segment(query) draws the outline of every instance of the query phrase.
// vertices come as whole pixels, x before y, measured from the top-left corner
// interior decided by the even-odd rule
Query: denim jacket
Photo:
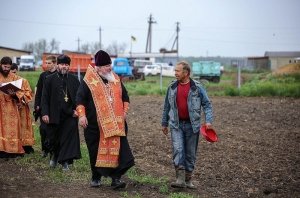
[[[213,115],[212,110],[212,106],[210,101],[202,84],[197,81],[190,79],[190,88],[187,101],[190,120],[193,128],[193,133],[198,133],[200,130],[201,120],[200,115],[201,117],[201,106],[203,107],[205,118],[205,122],[212,123],[212,117]],[[172,81],[169,86],[167,92],[165,99],[162,115],[162,126],[168,126],[171,128],[179,128],[179,123],[178,110],[176,102],[177,91],[178,85],[178,81]]]

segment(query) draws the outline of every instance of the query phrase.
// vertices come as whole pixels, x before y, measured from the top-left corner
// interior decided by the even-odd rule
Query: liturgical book
[[[0,86],[0,91],[4,93],[5,94],[9,95],[8,89],[9,91],[10,89],[14,91],[14,92],[18,92],[16,91],[21,90],[22,83],[22,79],[18,79],[18,80],[5,83],[2,83],[1,88]]]

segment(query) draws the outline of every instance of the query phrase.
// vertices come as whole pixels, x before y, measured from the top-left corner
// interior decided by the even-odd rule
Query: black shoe
[[[91,187],[100,187],[101,181],[102,180],[93,180],[90,184]]]
[[[112,182],[111,185],[114,190],[117,189],[121,188],[125,188],[126,187],[126,183],[118,179],[116,179],[112,178]]]
[[[69,167],[68,161],[67,161],[63,163],[62,166],[62,170],[65,171],[69,171],[70,170]]]
[[[42,151],[42,155],[41,153],[42,158],[46,158],[48,156],[48,152],[44,151]]]
[[[55,168],[58,162],[58,158],[55,157],[54,154],[52,154],[50,160],[50,165],[49,163],[50,168]]]
[[[34,153],[34,148],[33,150],[32,146],[23,146],[23,148],[26,154],[30,154]]]

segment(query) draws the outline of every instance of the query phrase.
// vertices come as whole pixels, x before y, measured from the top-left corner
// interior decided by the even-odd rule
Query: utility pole
[[[99,46],[101,50],[102,43],[101,42],[101,30],[102,30],[100,25],[99,30],[99,44],[101,46]]]
[[[78,52],[80,52],[80,43],[81,39],[80,41],[79,36],[77,41],[78,43]]]
[[[179,59],[178,51],[179,53],[179,30],[180,32],[179,24],[181,23],[177,22],[176,23],[176,37],[173,44],[172,49],[173,50],[175,43],[176,41],[176,45],[177,59],[177,63]]]
[[[156,23],[156,21],[152,21],[152,14],[150,14],[150,20],[148,22],[149,24],[148,29],[148,33],[146,47],[146,51],[144,52],[148,53],[151,53],[151,49],[152,37],[152,23]]]

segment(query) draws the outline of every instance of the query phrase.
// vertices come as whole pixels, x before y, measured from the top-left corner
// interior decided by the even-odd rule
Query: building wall
[[[281,67],[285,65],[290,63],[290,61],[293,62],[294,57],[270,57],[269,59],[271,62],[271,69],[272,71],[276,70]]]
[[[31,54],[28,52],[24,52],[10,49],[2,48],[0,48],[0,59],[5,56],[8,56],[13,59],[14,56],[29,55]]]

